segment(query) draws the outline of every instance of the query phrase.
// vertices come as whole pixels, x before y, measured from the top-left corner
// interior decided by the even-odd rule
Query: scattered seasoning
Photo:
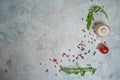
[[[91,66],[91,64],[87,64],[87,66]]]
[[[83,43],[83,40],[80,41]]]
[[[55,76],[57,76],[57,73],[55,73]]]
[[[106,41],[104,41],[104,44],[106,44]]]
[[[85,44],[82,46],[87,46]]]
[[[62,60],[59,61],[62,62]]]
[[[81,47],[77,46],[78,49],[81,49],[79,48]]]
[[[5,72],[8,73],[8,71],[9,70],[5,69]]]
[[[76,57],[76,61],[78,58],[79,57]]]
[[[55,63],[58,64],[58,62]]]
[[[66,57],[69,57],[69,55],[66,55]]]
[[[81,43],[78,45],[83,46],[83,44]]]
[[[82,47],[81,50],[82,51],[86,49]]]
[[[93,38],[90,39],[93,40]]]
[[[62,53],[62,57],[65,57],[63,56],[67,54],[66,53]]]
[[[57,59],[54,58],[52,61],[57,64],[58,64]]]
[[[59,73],[60,72],[63,70],[59,69]]]
[[[48,72],[48,69],[46,69],[46,72]]]
[[[90,53],[90,50],[88,50],[88,53]]]
[[[94,0],[90,0],[92,1]]]
[[[39,64],[42,65],[42,63]]]
[[[48,60],[51,61],[51,59]]]
[[[53,62],[57,62],[57,58],[56,60],[54,57]]]
[[[71,62],[70,58],[68,61]]]
[[[74,60],[73,58],[72,62],[76,61]]]
[[[87,35],[84,35],[84,39],[86,36]]]
[[[83,54],[86,55],[88,53],[86,52]]]
[[[84,20],[84,18],[81,19]]]
[[[93,54],[94,56],[96,54],[96,50]]]
[[[90,43],[90,41],[87,42]]]
[[[76,64],[77,65],[78,65],[77,61]]]
[[[85,58],[81,55],[83,54],[78,54],[78,56],[79,56],[83,59]]]
[[[91,33],[88,34],[91,35]]]
[[[56,65],[53,66],[56,68]]]
[[[93,41],[91,41],[91,44],[93,44]]]
[[[82,28],[82,32],[85,32],[84,28],[83,30]]]
[[[70,48],[69,51],[70,52],[71,52]]]
[[[72,56],[75,57],[75,55]]]
[[[96,39],[93,40],[96,41]]]

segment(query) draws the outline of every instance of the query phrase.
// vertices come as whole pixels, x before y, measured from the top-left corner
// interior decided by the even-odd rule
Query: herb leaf
[[[86,21],[87,21],[87,29],[89,30],[93,21],[94,21],[94,15],[92,14],[100,12],[104,14],[107,19],[108,19],[108,16],[104,9],[99,6],[92,6],[94,7],[90,8],[89,13],[88,13]]]
[[[66,73],[69,74],[73,74],[77,75],[77,74],[81,73],[81,76],[85,76],[85,73],[88,72],[92,72],[92,76],[95,72],[96,70],[97,69],[92,67],[84,68],[67,68],[63,67],[60,65],[61,70]]]

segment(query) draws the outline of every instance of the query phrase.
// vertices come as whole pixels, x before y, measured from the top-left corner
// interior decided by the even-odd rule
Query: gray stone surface
[[[120,23],[119,25],[120,17],[120,11],[119,9],[120,5],[120,1],[118,0],[0,0],[0,80],[120,80],[120,43]],[[90,49],[92,53],[92,51],[96,50],[97,52],[95,56],[93,56],[91,52],[89,55],[86,55],[84,60],[81,59],[77,61],[77,65],[74,63],[69,63],[67,59],[66,58],[62,58],[64,61],[60,64],[67,67],[79,67],[77,66],[85,67],[88,63],[97,68],[95,75],[90,75],[92,74],[88,72],[85,76],[86,77],[81,77],[81,75],[68,75],[62,72],[60,74],[58,71],[59,66],[56,67],[58,68],[54,68],[54,63],[50,62],[48,58],[54,58],[61,59],[60,54],[61,56],[61,53],[65,52],[72,55],[72,54],[76,54],[80,52],[76,47],[81,39],[82,41],[83,39],[87,46],[86,49]],[[96,42],[92,44],[88,44],[87,41],[90,37],[88,34],[93,31],[91,30],[84,33],[80,30],[82,29],[86,29],[86,18],[89,8],[95,5],[105,6],[104,7],[104,8],[107,12],[109,16],[109,20],[106,19],[103,15],[99,14],[95,15],[95,20],[98,21],[102,21],[110,26],[111,30],[111,34],[106,38],[102,38],[98,37],[94,34],[93,34],[95,39],[96,37],[97,41]],[[103,55],[97,50],[96,49],[97,44],[104,41],[106,41],[110,49],[109,53],[107,55]],[[45,72],[46,69],[49,69],[48,73]],[[87,38],[84,38],[83,35],[87,35]],[[71,48],[71,52],[67,51]],[[55,74],[56,73],[59,75],[55,76]],[[84,18],[84,20],[80,19]],[[39,64],[42,63],[42,65]]]

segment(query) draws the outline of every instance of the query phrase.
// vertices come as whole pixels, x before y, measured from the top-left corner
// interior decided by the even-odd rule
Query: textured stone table
[[[118,0],[0,0],[0,80],[120,80],[120,26],[119,21],[120,23],[120,11],[119,9],[120,5],[120,1]],[[87,64],[91,64],[92,66],[97,68],[97,72],[93,75],[88,72],[83,78],[80,74],[78,75],[68,75],[62,72],[58,72],[59,66],[49,60],[52,58],[56,58],[58,60],[62,59],[61,58],[61,54],[65,52],[66,53],[71,55],[75,55],[80,52],[79,51],[76,47],[79,43],[82,39],[86,45],[86,49],[91,50],[90,54],[86,55],[84,58],[84,60],[82,59],[75,61],[76,63],[69,62],[66,58],[62,58],[63,62],[58,64],[68,67],[86,67]],[[110,26],[111,30],[111,34],[106,38],[102,38],[98,37],[93,33],[94,37],[97,41],[92,44],[87,44],[87,40],[91,38],[89,35],[89,32],[92,32],[92,29],[89,31],[86,30],[86,18],[89,8],[94,5],[98,5],[104,7],[109,16],[109,20],[106,19],[103,15],[99,14],[95,15],[95,20],[98,21],[102,21]],[[104,41],[106,41],[107,45],[110,49],[109,53],[106,55],[102,55],[97,49],[96,51],[96,47],[99,43]],[[94,50],[97,52],[95,56],[91,55]],[[85,33],[80,30],[85,29],[86,31]],[[86,34],[86,38],[82,37]],[[72,57],[69,58],[72,59]]]

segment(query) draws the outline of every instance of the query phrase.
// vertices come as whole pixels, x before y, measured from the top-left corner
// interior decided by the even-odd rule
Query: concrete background
[[[119,25],[120,17],[120,11],[119,9],[120,5],[120,1],[118,0],[0,0],[0,80],[120,80],[120,56],[120,23]],[[78,64],[69,63],[65,57],[63,63],[61,63],[61,65],[69,67],[86,67],[86,64],[90,63],[92,66],[97,68],[96,74],[92,75],[88,72],[85,76],[86,77],[81,77],[81,75],[68,75],[62,72],[60,74],[58,71],[59,66],[58,65],[56,69],[52,66],[55,64],[49,61],[50,58],[54,58],[61,59],[61,53],[65,52],[72,55],[72,54],[76,54],[80,52],[76,47],[81,40],[83,40],[86,44],[87,45],[86,49],[90,49],[91,51],[95,51],[97,52],[95,56],[91,55],[93,54],[86,55],[84,60],[79,59],[81,60],[76,61]],[[111,30],[111,34],[106,38],[101,38],[97,36],[93,33],[94,37],[98,40],[92,44],[88,44],[86,40],[90,39],[89,32],[92,32],[92,29],[89,31],[86,30],[86,18],[89,8],[94,5],[104,6],[104,8],[108,14],[109,16],[109,20],[106,20],[104,16],[100,14],[95,15],[96,22],[97,21],[102,21],[110,26]],[[107,55],[103,55],[97,50],[96,49],[97,44],[104,41],[106,41],[110,49],[109,53]],[[87,33],[84,33],[80,30],[85,29]],[[48,73],[45,73],[46,69],[49,69]],[[84,38],[83,35],[87,35],[87,38]],[[71,52],[67,51],[71,48]],[[55,74],[56,73],[59,75],[55,76]]]

